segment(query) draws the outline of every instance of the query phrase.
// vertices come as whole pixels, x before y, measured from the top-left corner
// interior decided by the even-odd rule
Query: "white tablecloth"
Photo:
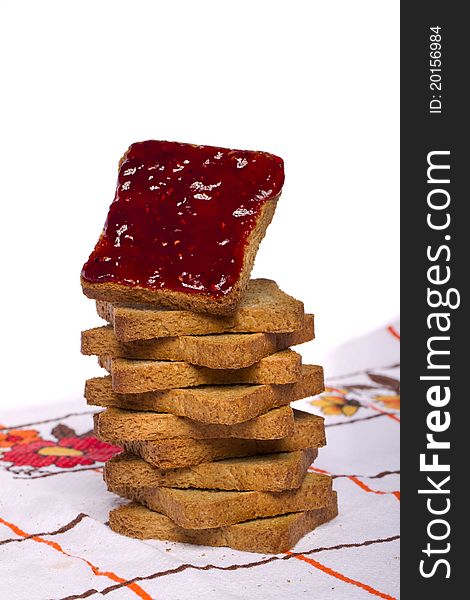
[[[139,541],[114,534],[107,525],[109,511],[122,501],[105,490],[101,464],[117,450],[91,437],[92,411],[80,397],[70,402],[1,415],[0,436],[0,598],[15,600],[68,600],[84,598],[183,600],[278,599],[359,600],[375,597],[387,599],[398,599],[399,539],[399,328],[396,324],[344,346],[336,353],[341,371],[326,373],[329,388],[323,397],[298,401],[295,407],[325,415],[328,443],[311,469],[332,474],[339,498],[340,516],[302,539],[291,552],[274,556],[239,552],[226,548],[211,548],[156,541]]]

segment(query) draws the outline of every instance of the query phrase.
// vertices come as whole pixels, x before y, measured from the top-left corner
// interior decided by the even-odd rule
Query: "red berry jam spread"
[[[90,283],[111,282],[131,286],[204,294],[219,297],[229,293],[240,275],[243,265],[243,257],[248,238],[255,225],[263,204],[280,193],[284,180],[283,160],[278,157],[264,152],[237,150],[172,142],[150,140],[131,145],[120,166],[115,198],[110,207],[104,229],[91,255],[82,270],[82,277]]]

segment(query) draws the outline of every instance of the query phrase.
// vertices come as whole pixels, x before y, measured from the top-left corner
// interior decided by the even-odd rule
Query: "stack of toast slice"
[[[82,332],[82,353],[96,356],[108,375],[87,380],[85,394],[88,404],[105,408],[95,416],[95,433],[100,439],[119,445],[124,451],[105,465],[104,476],[108,489],[131,502],[112,510],[109,521],[111,529],[130,536],[230,547],[245,551],[277,553],[288,550],[301,536],[337,515],[337,501],[328,476],[306,471],[326,442],[323,418],[291,409],[290,402],[323,392],[322,367],[302,364],[301,356],[290,348],[314,339],[314,317],[304,313],[303,303],[282,292],[273,280],[250,278],[258,247],[274,214],[284,182],[283,159],[270,153],[155,140],[133,143],[121,159],[115,196],[100,236],[80,275],[83,294],[96,301],[97,313],[109,324]]]
[[[289,348],[314,339],[314,316],[304,314],[303,304],[281,291],[272,280],[252,279],[236,312],[226,317],[147,305],[97,301],[97,312],[109,324],[82,332],[82,353],[98,356],[99,364],[110,374],[86,381],[85,397],[89,405],[105,407],[94,419],[95,434],[102,440],[121,446],[124,450],[105,464],[104,476],[108,489],[131,502],[111,511],[110,526],[117,532],[142,539],[152,538],[216,546],[226,546],[245,551],[276,553],[288,550],[301,536],[337,515],[337,503],[330,476],[306,472],[326,440],[322,417],[291,409],[290,402],[321,393],[324,389],[322,367],[302,364],[301,355]]]

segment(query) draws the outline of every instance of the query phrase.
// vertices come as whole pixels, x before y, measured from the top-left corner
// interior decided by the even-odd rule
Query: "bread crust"
[[[251,385],[215,386],[162,390],[137,394],[120,394],[112,390],[111,376],[92,378],[86,382],[84,395],[89,405],[106,407],[111,406],[132,410],[165,412],[207,423],[217,423],[229,425],[246,421],[262,414],[273,408],[286,405],[296,400],[319,394],[324,391],[323,369],[316,365],[303,365],[299,381],[293,384],[277,385]]]
[[[255,519],[251,521],[211,529],[193,530],[181,528],[164,515],[150,510],[140,504],[132,503],[113,509],[110,514],[109,523],[112,530],[121,534],[141,539],[159,539],[194,544],[213,546],[224,546],[243,551],[275,554],[288,551],[307,533],[337,516],[338,509],[336,492],[332,492],[329,501],[323,508],[273,517]]]
[[[198,313],[188,310],[170,310],[150,305],[134,304],[115,304],[97,300],[96,305],[99,316],[112,324],[117,339],[121,341],[141,340],[171,336],[194,335],[203,335],[217,333],[275,333],[292,332],[301,328],[304,320],[304,304],[282,291],[274,281],[267,279],[251,279],[248,284],[246,292],[236,312],[229,316],[218,316]]]
[[[321,447],[326,444],[324,421],[322,417],[296,410],[294,414],[294,433],[290,436],[275,440],[266,440],[223,438],[200,440],[180,438],[164,439],[149,441],[117,441],[119,445],[127,451],[140,457],[147,462],[161,469],[174,469],[227,458],[259,455]]]
[[[332,490],[332,481],[330,476],[316,473],[307,473],[299,488],[280,492],[252,491],[225,491],[215,490],[175,489],[164,487],[137,487],[108,483],[108,490],[125,498],[142,504],[151,510],[164,514],[181,527],[189,529],[205,529],[219,527],[242,522],[261,517],[267,517],[322,508],[330,501]]]
[[[301,356],[293,350],[288,349],[267,356],[251,366],[241,369],[210,369],[206,367],[196,366],[186,362],[134,360],[108,357],[104,356],[99,357],[99,364],[111,373],[113,390],[119,393],[140,393],[148,391],[190,387],[205,385],[224,385],[250,383],[269,384],[279,384],[294,383],[300,379],[302,371]]]
[[[224,425],[203,423],[166,413],[141,412],[109,408],[102,412],[94,415],[94,431],[97,438],[110,443],[128,441],[150,440],[172,438],[210,439],[219,438],[262,439],[280,439],[293,434],[294,430],[294,417],[292,409],[286,405],[272,410],[248,421],[233,425]]]
[[[295,345],[304,343],[314,338],[314,330],[313,315],[305,315],[303,327],[291,333],[261,333],[196,335],[176,336],[126,342],[118,341],[110,325],[91,329],[81,332],[81,352],[86,355],[103,355],[112,357],[142,360],[158,360],[181,361],[214,369],[238,369],[247,367],[259,361],[266,356]]]
[[[104,480],[114,486],[121,485],[133,487],[156,487],[161,486],[184,489],[191,488],[245,491],[250,490],[257,490],[277,492],[300,487],[308,468],[317,457],[318,449],[308,448],[303,450],[255,456],[244,458],[231,458],[178,469],[166,470],[158,469],[134,455],[123,452],[115,456],[104,464]]]

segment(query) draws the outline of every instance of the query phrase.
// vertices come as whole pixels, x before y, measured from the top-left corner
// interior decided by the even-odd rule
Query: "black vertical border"
[[[402,324],[402,425],[401,466],[403,491],[401,509],[401,598],[405,599],[450,600],[466,597],[470,593],[465,583],[469,553],[465,548],[470,526],[470,514],[464,514],[463,503],[470,505],[470,470],[468,466],[470,429],[470,385],[464,376],[470,377],[470,350],[466,345],[470,332],[467,304],[470,269],[470,225],[465,216],[470,205],[470,196],[465,179],[470,175],[470,158],[466,140],[470,135],[466,92],[469,69],[470,26],[464,15],[465,2],[428,0],[424,2],[401,2],[401,86],[400,90],[401,130],[401,265],[402,279],[401,302]],[[419,471],[419,454],[426,451],[427,415],[433,408],[427,403],[426,394],[429,383],[418,379],[427,369],[427,340],[431,334],[426,323],[427,314],[433,310],[427,307],[427,270],[430,265],[426,255],[427,246],[443,243],[444,232],[432,231],[427,225],[427,195],[430,189],[426,176],[428,151],[450,149],[450,164],[451,224],[449,228],[451,257],[448,263],[451,269],[451,286],[460,290],[461,306],[451,311],[450,348],[451,400],[446,408],[451,414],[451,428],[440,437],[451,442],[451,449],[441,453],[441,462],[448,458],[451,465],[450,495],[451,509],[445,516],[451,527],[449,538],[439,543],[428,539],[426,527],[434,517],[427,511],[426,496],[418,494],[418,489],[426,488],[426,474]],[[442,114],[429,114],[430,26],[442,26]],[[441,566],[431,578],[423,578],[419,572],[419,563],[426,556],[422,551],[429,540],[437,548],[450,542],[450,552],[433,556],[437,559],[446,558],[451,565],[450,579],[445,578],[446,569]],[[427,569],[434,560],[428,558]]]

